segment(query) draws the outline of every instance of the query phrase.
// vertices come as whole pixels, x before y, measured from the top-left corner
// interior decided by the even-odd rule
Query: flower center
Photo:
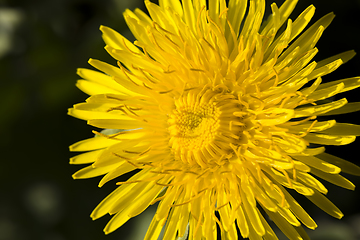
[[[189,105],[182,106],[176,109],[174,113],[171,117],[175,123],[172,134],[177,137],[177,143],[189,150],[199,150],[203,148],[211,142],[214,138],[219,127],[219,117],[220,113],[219,109],[215,107],[215,102],[205,103],[201,105],[194,105],[188,106]]]
[[[236,116],[242,110],[242,106],[238,101],[234,95],[226,93],[223,88],[213,89],[209,87],[204,87],[201,91],[197,90],[191,90],[175,101],[175,108],[168,121],[169,126],[168,128],[170,135],[170,145],[176,161],[177,159],[191,166],[199,166],[203,168],[215,167],[217,165],[222,165],[233,156],[233,149],[231,145],[238,146],[242,137],[242,130],[245,125],[242,121],[242,117]]]

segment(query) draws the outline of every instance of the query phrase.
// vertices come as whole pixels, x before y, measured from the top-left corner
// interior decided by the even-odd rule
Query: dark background
[[[0,152],[1,156],[0,177],[0,240],[45,240],[142,239],[152,215],[153,209],[132,220],[123,227],[108,236],[103,235],[102,229],[110,218],[107,216],[94,222],[90,219],[89,215],[94,207],[116,187],[112,181],[99,190],[97,186],[99,178],[84,180],[72,180],[71,175],[81,167],[68,165],[68,158],[74,155],[68,152],[68,146],[75,142],[92,136],[92,128],[83,121],[66,116],[67,109],[76,103],[84,101],[87,96],[76,88],[76,67],[91,67],[86,63],[90,57],[112,63],[116,63],[105,52],[99,26],[106,25],[120,32],[132,41],[134,40],[123,19],[122,13],[126,7],[133,10],[137,7],[144,9],[142,0],[50,0],[24,0],[12,1],[0,0]],[[318,43],[319,52],[316,61],[352,49],[360,53],[360,27],[359,22],[360,0],[329,1],[313,0],[301,0],[291,18],[293,19],[311,3],[318,7],[314,19],[318,19],[329,12],[334,11],[337,16]],[[313,239],[344,240],[360,239],[360,217],[359,212],[360,191],[351,192],[325,183],[329,190],[328,196],[346,215],[341,221],[334,219],[318,209],[301,196],[297,198],[304,207],[317,222],[319,226],[316,232],[309,231]],[[342,66],[335,72],[323,78],[324,82],[360,75],[360,56],[356,56],[353,60]],[[329,147],[328,151],[360,165],[360,161],[356,151],[359,145],[359,140],[349,146]],[[350,122],[360,124],[358,112],[338,117],[338,122]],[[355,90],[346,95],[349,101],[360,101],[360,90]],[[360,177],[346,176],[360,187]],[[283,1],[276,1],[279,7]],[[270,6],[271,0],[266,3]]]

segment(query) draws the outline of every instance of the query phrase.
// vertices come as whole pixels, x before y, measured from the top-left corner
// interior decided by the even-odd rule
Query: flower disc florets
[[[202,168],[207,168],[214,164],[222,165],[234,155],[232,146],[239,145],[244,139],[242,132],[246,126],[244,118],[239,116],[244,115],[242,106],[233,94],[227,92],[226,88],[219,86],[213,88],[206,86],[200,90],[194,89],[185,91],[184,95],[175,101],[175,108],[168,121],[169,125],[170,143],[175,159],[179,160],[192,166],[196,165]]]

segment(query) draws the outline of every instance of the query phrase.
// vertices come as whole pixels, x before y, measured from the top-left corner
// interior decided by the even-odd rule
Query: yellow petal
[[[88,111],[71,108],[72,109],[68,109],[68,114],[74,117],[85,120],[98,119],[114,119],[123,120],[134,121],[134,119],[122,113],[121,114],[112,112],[99,112],[92,110]]]
[[[108,214],[111,207],[118,199],[118,197],[121,197],[123,192],[124,187],[128,187],[132,185],[122,185],[116,189],[100,202],[97,207],[93,210],[90,216],[93,220],[95,220],[105,215],[106,214]]]
[[[104,47],[110,55],[117,60],[118,60],[122,63],[129,68],[131,68],[134,64],[135,62],[137,68],[148,69],[154,71],[162,71],[161,65],[158,63],[147,58],[141,56],[135,55],[132,53],[128,51],[124,50],[115,49],[109,46]],[[120,75],[123,76],[124,74]]]
[[[134,217],[138,215],[144,211],[152,202],[158,195],[162,189],[164,187],[162,186],[156,185],[153,183],[152,182],[153,186],[150,189],[146,191],[135,199],[135,201],[131,203],[129,209],[125,209],[129,212],[126,214],[130,217]]]
[[[302,172],[298,172],[296,178],[297,176],[297,180],[301,181],[301,182],[310,187],[317,190],[322,193],[325,194],[327,194],[328,190],[326,188],[322,183],[312,176],[310,174]]]
[[[280,46],[285,44],[285,48],[286,47],[288,43],[292,41],[295,37],[299,35],[308,24],[312,18],[314,14],[316,8],[312,5],[310,5],[307,9],[302,12],[292,24],[288,22],[288,26],[291,26],[291,31],[289,31],[290,34],[287,41],[283,41],[283,43],[281,43],[280,39],[283,38],[286,31],[278,38],[277,39],[272,45],[276,46]],[[291,1],[289,0],[284,2],[284,4],[279,8],[281,9],[284,7],[285,10],[288,5],[289,7],[288,11],[292,11],[293,7],[294,8],[298,1],[295,0]],[[284,56],[285,58],[289,56],[293,51],[288,51],[288,56]],[[295,46],[295,48],[293,50],[297,48]]]
[[[112,145],[116,143],[118,143],[118,141],[98,136],[100,137],[95,137],[83,140],[75,143],[70,146],[70,151],[88,151],[105,148]]]
[[[329,81],[331,82],[321,84],[318,88],[318,90],[322,90],[322,89],[331,87],[338,84],[342,83],[344,84],[344,88],[339,92],[344,92],[352,90],[356,88],[360,87],[360,77],[355,77],[351,78],[343,79],[335,81]]]
[[[336,70],[339,66],[343,64],[343,61],[340,59],[339,59],[335,61],[319,68],[315,68],[315,69],[312,73],[308,75],[308,79],[311,80],[328,74]]]
[[[268,223],[265,219],[261,213],[260,216],[263,226],[264,225],[266,233],[265,234],[263,237],[263,239],[279,240],[274,232]]]
[[[182,6],[179,0],[159,0],[159,4],[162,8],[166,10],[167,7],[172,8],[181,18],[183,14],[183,12]]]
[[[273,199],[279,204],[281,204],[282,207],[288,208],[289,206],[286,200],[284,199],[283,194],[279,189],[275,188],[274,187],[274,183],[268,178],[267,178],[265,174],[262,174],[261,179],[262,186],[267,195]]]
[[[301,93],[305,96],[307,96],[313,93],[321,83],[322,81],[322,79],[321,78],[317,78],[311,86],[307,88],[303,88],[305,89],[301,90]]]
[[[259,212],[258,212],[256,207],[255,206],[251,206],[247,199],[245,197],[243,200],[243,205],[245,212],[252,226],[255,230],[258,235],[263,236],[265,233],[265,229],[263,225],[259,216]]]
[[[175,33],[177,30],[173,23],[172,18],[169,18],[167,14],[162,7],[158,5],[147,0],[144,2],[152,20],[158,24],[164,29],[165,29],[170,32]]]
[[[240,29],[240,26],[243,20],[247,7],[248,1],[234,0],[229,0],[228,8],[228,15],[229,21],[235,33],[238,33]],[[229,39],[229,36],[227,36],[227,39]],[[230,34],[230,30],[229,33],[227,34]],[[231,47],[231,45],[228,46]]]
[[[222,223],[225,231],[229,231],[230,227],[232,224],[230,221],[229,214],[230,216],[230,206],[225,196],[226,194],[225,189],[224,191],[224,186],[221,186],[220,188],[220,192],[222,192],[222,194],[219,194],[217,200],[217,205],[222,207],[218,210],[220,217],[221,220],[222,218]]]
[[[128,215],[130,212],[129,210],[133,209],[133,207],[131,207],[135,201],[137,199],[144,195],[148,190],[149,192],[152,188],[154,184],[151,182],[149,182],[145,181],[147,182],[129,183],[130,185],[134,185],[126,194],[122,195],[122,197],[117,199],[115,203],[111,206],[109,213],[110,215],[114,214],[128,210]]]
[[[177,187],[172,187],[168,188],[169,193],[166,196],[160,203],[156,212],[155,218],[160,221],[161,220],[166,218],[167,217],[170,210],[170,208],[174,201],[176,196],[178,193],[179,186],[175,186]]]
[[[150,25],[150,23],[146,21],[141,20],[138,16],[128,9],[127,8],[123,14],[126,22],[126,23],[136,39],[139,41],[143,41],[144,42],[148,45],[151,46],[152,44],[148,37],[146,33],[146,27]]]
[[[237,218],[237,224],[239,228],[241,234],[243,238],[247,238],[249,235],[249,227],[246,219],[244,213],[242,205],[240,205],[237,211],[237,215],[236,220]]]
[[[129,49],[134,52],[137,53],[141,53],[141,51],[128,40],[119,33],[108,27],[102,25],[101,24],[100,29],[103,34],[102,36],[105,43],[110,46],[116,49]]]
[[[115,82],[112,77],[109,76],[100,72],[88,69],[80,68],[77,70],[77,74],[84,79],[103,86],[113,91],[109,93],[117,93],[121,92],[122,87]]]
[[[115,165],[111,165],[104,167],[99,167],[95,168],[91,165],[80,170],[75,173],[74,173],[72,177],[75,179],[80,179],[96,177],[107,173],[117,166],[119,164],[113,164]]]
[[[324,161],[316,157],[312,156],[304,156],[296,155],[291,157],[298,160],[310,166],[318,169],[322,171],[330,173],[335,174],[339,173],[341,170],[340,168],[334,165]]]
[[[94,220],[99,218],[110,212],[110,211],[117,202],[120,199],[133,189],[136,186],[140,187],[144,186],[148,183],[146,182],[139,182],[141,183],[133,184],[124,184],[119,187],[110,194],[98,204],[98,205],[93,211],[90,216]],[[132,181],[141,180],[147,177],[151,177],[154,175],[148,173],[148,170],[142,170],[136,174],[131,177],[128,181]]]
[[[127,77],[121,69],[117,67],[111,65],[98,60],[93,59],[89,59],[89,64],[103,72],[110,76],[114,77],[115,75],[118,79],[119,77],[123,78],[127,78]],[[123,87],[116,83],[117,87],[114,89],[116,89],[120,92],[119,93],[127,94],[133,96],[138,96],[140,95]],[[115,82],[113,79],[112,80]]]
[[[306,226],[311,229],[315,229],[317,226],[317,224],[315,222],[301,206],[283,187],[280,187],[280,188],[284,194],[290,206],[291,211],[292,211],[299,220]]]
[[[359,111],[360,109],[360,102],[355,102],[347,103],[346,101],[346,103],[329,111],[323,112],[320,114],[318,114],[324,116],[333,115],[344,114]]]
[[[94,67],[110,76],[123,76],[123,73],[120,68],[104,62],[94,59],[89,58],[88,63]]]
[[[283,25],[290,15],[295,7],[298,1],[299,0],[287,0],[280,6],[279,10],[274,2],[271,6],[271,7],[273,11],[272,15],[270,15],[265,27],[264,28],[261,33],[263,35],[268,32],[271,27],[274,27],[275,31],[276,32]],[[279,16],[274,16],[274,15],[278,15]]]
[[[90,119],[92,120],[88,120],[88,124],[97,127],[107,129],[136,129],[141,128],[145,125],[140,122],[140,121],[133,120],[129,120],[111,119]]]
[[[293,29],[290,41],[292,40],[300,34],[308,24],[312,18],[315,12],[315,7],[312,5],[310,5],[297,17],[293,24]],[[291,1],[285,1],[292,5],[290,9],[294,8],[298,1],[299,0],[295,0]]]
[[[311,173],[333,184],[350,190],[354,190],[355,189],[355,185],[349,181],[349,180],[338,174],[331,174],[320,171],[316,169],[311,169]]]
[[[302,239],[303,240],[311,240],[307,233],[302,226],[298,226],[300,227],[295,227],[295,229],[301,237]]]
[[[88,102],[84,103],[74,104],[74,109],[80,110],[91,111],[104,112],[108,112],[114,108],[119,106],[119,104],[118,102],[114,103],[109,102],[105,103],[91,103]],[[87,101],[91,99],[90,97]]]
[[[319,158],[334,165],[335,165],[342,169],[340,170],[343,172],[358,176],[360,176],[360,167],[356,165],[355,164],[338,157],[332,155],[324,152],[316,156]]]
[[[312,156],[320,154],[324,152],[325,151],[325,147],[320,147],[316,148],[308,148],[303,151],[303,154],[306,156]]]
[[[180,210],[181,206],[179,206],[171,209],[171,211],[167,221],[164,233],[164,239],[175,239],[175,238],[177,231],[177,223],[179,220]],[[180,203],[184,202],[185,194],[185,192],[183,191],[178,198],[175,203]]]
[[[265,193],[259,186],[253,186],[253,190],[254,190],[255,197],[260,204],[264,207],[270,211],[274,212],[278,210],[276,203],[266,194]]]
[[[114,231],[118,228],[120,227],[128,221],[131,218],[127,215],[129,210],[128,211],[124,210],[125,211],[119,212],[112,217],[112,218],[107,224],[104,229],[105,234],[108,234]]]
[[[308,63],[315,57],[315,56],[318,52],[318,50],[317,48],[313,48],[298,58],[293,64],[293,66],[283,73],[278,76],[281,78],[285,78],[287,79],[292,77],[294,73],[297,73],[297,77],[305,75],[305,73],[309,73],[310,72],[308,70],[314,68],[312,67],[315,67]],[[310,73],[310,75],[313,71],[313,69]],[[308,81],[309,81],[308,77],[307,80]],[[307,77],[309,74],[306,76]]]
[[[203,235],[202,230],[201,232],[199,228],[199,230],[195,232],[198,222],[198,220],[194,218],[191,218],[189,225],[189,240],[200,239],[201,239]]]
[[[127,140],[123,139],[123,141],[116,143],[109,147],[105,150],[98,156],[97,161],[92,165],[95,167],[102,167],[116,163],[123,162],[124,162],[126,158],[128,160],[133,158],[137,159],[135,158],[139,155],[137,154],[135,155],[130,152],[137,152],[140,154],[146,150],[150,150],[147,144],[139,144],[139,140]],[[137,147],[133,147],[137,144],[141,145]],[[151,156],[155,159],[157,158],[153,156]]]
[[[148,15],[148,14],[141,10],[142,9],[136,8],[134,11],[135,16],[136,14],[137,19],[138,19],[142,22],[147,24],[148,25],[152,25],[153,21],[152,20]]]
[[[192,1],[190,0],[183,0],[182,2],[184,13],[184,14],[183,18],[186,24],[194,33],[196,32],[195,28],[196,24],[196,18]],[[213,2],[215,2],[214,0]],[[210,9],[210,6],[209,7]]]
[[[104,94],[108,93],[112,93],[117,94],[122,93],[121,91],[110,88],[99,83],[94,82],[85,80],[78,80],[76,84],[76,85],[80,90],[89,95]]]
[[[224,239],[238,239],[237,231],[235,225],[235,223],[233,223],[228,231],[221,232],[221,238]]]
[[[271,59],[277,58],[288,45],[290,41],[292,30],[292,20],[288,18],[287,22],[287,26],[285,30],[268,48],[264,55],[264,60],[265,58],[267,62]],[[287,55],[282,61],[277,61],[276,66],[273,68],[277,71],[278,71],[284,68],[297,54],[300,48],[295,48],[292,52]]]
[[[184,236],[187,230],[189,221],[189,215],[188,206],[186,205],[181,205],[179,209],[177,225],[176,227],[179,238],[181,236]]]
[[[321,132],[321,134],[334,135],[343,135],[360,136],[360,125],[351,124],[345,123],[336,123],[334,126]]]
[[[82,164],[91,163],[95,161],[99,155],[104,150],[95,150],[97,151],[92,151],[77,155],[77,156],[70,158],[70,164]]]
[[[281,136],[279,137],[274,137],[273,140],[279,147],[287,153],[290,154],[295,154],[299,153],[303,151],[307,148],[306,143],[303,139],[298,137],[291,134],[285,133],[275,132],[274,131],[273,136]]]
[[[292,225],[279,214],[277,213],[273,213],[265,209],[265,211],[268,215],[270,218],[278,227],[289,239],[296,240],[303,240],[299,234],[296,230],[294,226]]]
[[[336,55],[326,59],[319,61],[316,68],[319,68],[324,66],[339,59],[341,59],[343,63],[345,63],[349,61],[351,59],[356,55],[356,52],[354,50],[350,50]]]
[[[154,217],[153,217],[149,227],[146,233],[144,240],[158,240],[158,238],[163,227],[162,223]]]
[[[340,219],[343,217],[343,213],[328,199],[322,194],[315,190],[314,189],[314,194],[311,196],[306,196],[306,197],[321,209],[330,215],[336,218]]]
[[[322,33],[326,27],[327,28],[333,19],[335,15],[333,13],[329,13],[320,19],[309,28],[294,42],[291,45],[282,55],[279,59],[278,61],[282,61],[285,56],[291,52],[298,46],[300,46],[301,50],[298,54],[301,54],[314,47],[317,42],[322,34]]]
[[[341,99],[330,103],[315,106],[307,107],[296,108],[295,111],[294,118],[304,117],[309,116],[320,115],[324,115],[328,112],[333,110],[338,109],[342,107],[349,102],[344,98]]]
[[[266,51],[273,41],[273,40],[275,37],[275,33],[279,30],[280,26],[284,23],[286,19],[281,19],[280,14],[281,16],[279,9],[276,4],[277,3],[272,3],[271,5],[272,13],[264,23],[263,21],[263,29],[262,29],[260,34],[267,37],[269,39],[265,46],[264,47],[265,53]],[[281,20],[283,21],[281,24]]]
[[[210,206],[211,205],[212,205],[211,201],[211,197],[212,193],[210,191],[206,191],[204,195],[203,194],[202,208],[202,212],[204,220],[204,225],[202,228],[201,235],[206,236],[211,235],[209,239],[213,238],[213,240],[217,240],[217,225],[215,221],[215,217]],[[193,239],[197,239],[195,235]],[[190,233],[191,231],[191,226],[190,228]],[[196,223],[198,223],[197,220]],[[213,234],[209,234],[210,233],[211,233]]]
[[[126,173],[130,172],[136,169],[137,168],[133,166],[126,162],[123,162],[121,165],[115,168],[106,174],[101,180],[98,186],[101,187],[107,182]]]
[[[293,161],[295,169],[303,172],[310,172],[311,168],[305,164],[299,161]]]
[[[284,124],[279,126],[279,127],[283,127],[289,129],[290,131],[290,132],[298,134],[300,133],[304,133],[308,131],[310,128],[310,132],[318,132],[323,131],[334,126],[336,123],[336,121],[334,120],[331,120],[327,121],[317,122],[313,125],[313,121],[302,124],[295,125],[291,125],[290,126],[291,122],[287,122],[290,124]],[[345,134],[344,134],[342,135],[347,135]]]
[[[309,133],[303,138],[307,141],[311,143],[321,144],[326,145],[345,145],[353,142],[356,138],[355,136],[351,136],[331,135],[319,134],[313,133]]]
[[[312,101],[316,101],[325,99],[333,96],[341,92],[342,92],[343,89],[345,85],[341,82],[342,83],[325,88],[323,88],[319,90],[319,88],[317,88],[317,90],[308,96],[308,99],[311,99]]]
[[[281,124],[288,121],[289,120],[293,117],[294,113],[295,112],[291,109],[284,109],[277,108],[273,109],[268,109],[258,114],[258,118],[256,121],[262,125],[265,126],[269,126]]]
[[[301,225],[301,224],[291,211],[288,209],[283,208],[279,208],[278,213],[288,222],[292,225],[297,227]]]

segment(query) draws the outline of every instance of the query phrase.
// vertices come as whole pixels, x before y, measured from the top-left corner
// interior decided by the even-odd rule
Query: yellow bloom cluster
[[[325,16],[304,31],[315,12],[315,6],[309,6],[293,22],[289,17],[298,0],[286,0],[279,8],[274,2],[271,6],[272,14],[264,22],[265,0],[216,0],[160,0],[158,5],[145,0],[150,17],[138,8],[133,12],[126,9],[124,16],[127,24],[137,40],[132,43],[110,28],[101,26],[107,52],[118,61],[118,67],[91,58],[88,63],[100,71],[79,68],[78,73],[82,78],[76,85],[90,96],[84,103],[77,104],[68,111],[70,115],[87,121],[90,125],[107,130],[96,132],[96,137],[73,144],[69,150],[83,153],[71,158],[70,164],[92,164],[73,174],[75,178],[89,178],[104,175],[98,186],[129,172],[135,173],[127,182],[118,182],[119,187],[100,203],[91,215],[94,220],[109,213],[114,215],[103,231],[110,233],[146,209],[149,205],[159,202],[157,210],[144,239],[156,240],[165,225],[164,239],[171,240],[183,236],[189,228],[189,239],[217,240],[218,228],[223,239],[238,240],[238,232],[246,239],[278,239],[260,210],[261,208],[289,239],[307,239],[301,224],[314,230],[317,225],[285,188],[293,189],[307,198],[330,215],[339,218],[343,216],[340,210],[324,196],[327,190],[317,177],[348,189],[354,189],[354,185],[338,173],[343,172],[360,176],[360,168],[351,163],[327,153],[322,145],[342,145],[352,143],[360,133],[360,126],[331,120],[320,120],[318,116],[336,115],[360,110],[360,103],[348,103],[345,98],[334,101],[327,100],[337,94],[360,87],[360,78],[356,77],[323,83],[321,77],[335,70],[355,55],[352,50],[318,62],[312,61],[318,50],[315,46],[323,32],[334,18],[332,13]]]

